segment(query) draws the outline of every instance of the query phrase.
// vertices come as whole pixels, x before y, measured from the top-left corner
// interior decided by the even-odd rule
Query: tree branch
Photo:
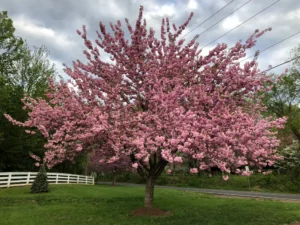
[[[140,166],[139,168],[138,166],[137,171],[138,173],[145,181],[147,177],[146,175]]]
[[[291,128],[291,129],[294,134],[297,138],[299,141],[300,139],[300,134],[298,130],[296,129],[298,128],[292,127]]]
[[[150,169],[141,161],[138,161],[138,164],[143,168],[149,173],[150,173]]]
[[[160,174],[164,168],[168,163],[169,162],[163,159],[162,159],[156,164],[155,164],[154,168],[150,171],[150,175],[152,175],[156,177],[157,178]]]
[[[164,169],[165,167],[168,163],[169,162],[164,160],[162,161],[161,161],[160,165],[157,170],[156,170],[154,174],[154,178],[157,179],[160,175]]]

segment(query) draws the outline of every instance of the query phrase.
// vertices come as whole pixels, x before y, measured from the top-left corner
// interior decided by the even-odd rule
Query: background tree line
[[[49,60],[49,52],[45,46],[35,47],[31,48],[23,38],[15,36],[15,30],[12,19],[8,15],[5,10],[0,13],[0,172],[11,171],[36,171],[38,168],[34,166],[34,161],[30,156],[30,152],[42,157],[44,150],[43,146],[46,140],[40,135],[31,135],[26,133],[24,128],[12,125],[2,114],[7,113],[21,121],[25,121],[28,116],[27,112],[23,109],[23,104],[21,100],[25,93],[30,96],[36,98],[45,98],[45,92],[48,86],[48,78],[56,76],[56,70],[54,66]],[[83,173],[86,161],[83,156],[76,164],[66,162],[52,169],[54,171],[64,172]]]

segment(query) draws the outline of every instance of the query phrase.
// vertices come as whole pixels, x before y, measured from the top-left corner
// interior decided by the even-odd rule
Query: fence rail
[[[33,182],[37,174],[37,172],[0,172],[0,188],[3,187],[9,188],[10,187],[22,186],[31,185]],[[56,184],[87,184],[94,185],[94,177],[90,176],[77,175],[73,174],[57,173],[47,173],[47,180],[49,183]]]

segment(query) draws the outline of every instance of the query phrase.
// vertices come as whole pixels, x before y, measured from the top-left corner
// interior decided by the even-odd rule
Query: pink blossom
[[[205,156],[203,152],[196,154],[193,155],[193,159],[194,158],[199,160],[204,158]]]
[[[42,133],[45,138],[49,137],[48,131],[46,129],[43,125],[38,125],[39,127],[40,132]]]
[[[209,168],[210,167],[204,164],[201,164],[199,168],[201,169],[199,170],[205,170]]]
[[[155,136],[155,141],[158,143],[163,143],[165,139],[165,137],[161,136],[157,136],[156,138]]]
[[[23,98],[24,108],[29,112],[27,121],[23,122],[17,121],[7,114],[4,116],[13,124],[30,129],[37,129],[47,139],[43,161],[50,168],[66,160],[74,161],[83,153],[90,153],[95,170],[100,161],[111,169],[118,165],[123,169],[141,168],[135,171],[146,179],[163,171],[168,164],[183,163],[183,156],[195,161],[198,166],[191,171],[206,170],[217,167],[228,174],[232,171],[248,177],[252,172],[241,171],[237,168],[249,165],[254,168],[262,168],[273,164],[280,159],[275,150],[280,144],[276,134],[276,129],[282,129],[288,118],[277,119],[262,116],[265,108],[257,94],[271,90],[271,76],[261,72],[255,58],[244,64],[236,63],[241,59],[255,46],[258,37],[269,31],[269,29],[255,31],[245,42],[239,41],[235,45],[219,44],[203,55],[197,40],[185,41],[178,41],[192,18],[192,12],[184,23],[172,30],[169,20],[163,19],[159,36],[149,28],[143,18],[143,7],[140,7],[139,15],[134,26],[125,20],[129,35],[118,23],[112,24],[113,32],[108,32],[104,24],[100,22],[100,29],[97,33],[98,38],[95,42],[89,41],[85,26],[78,32],[86,48],[83,54],[86,58],[85,62],[77,60],[64,70],[73,81],[62,80],[58,82],[50,78],[47,96],[47,100],[34,99],[29,96]],[[103,58],[102,51],[109,55],[113,62],[108,62]]]
[[[38,167],[40,166],[40,163],[36,162],[38,163],[35,163],[35,166]]]
[[[77,146],[76,151],[81,151],[83,149],[82,146]]]
[[[175,139],[171,139],[170,142],[171,146],[175,146],[173,147],[177,146],[179,141]]]
[[[30,152],[30,156],[37,161],[41,161],[40,157],[37,156],[31,153]]]
[[[191,168],[190,171],[190,173],[195,174],[199,173],[198,172],[198,169],[196,168]]]
[[[240,174],[243,176],[250,176],[251,173],[249,172],[251,171],[247,172],[249,171],[244,171]]]
[[[166,174],[170,174],[172,171],[173,170],[167,169],[166,172]]]
[[[271,173],[273,172],[270,170],[265,172],[261,173],[264,175],[272,174]]]
[[[229,177],[228,175],[223,175],[223,180],[226,181],[230,178]]]
[[[89,170],[91,171],[100,173],[101,172],[118,174],[118,173],[126,171],[130,171],[132,168],[131,162],[129,157],[123,156],[122,157],[112,156],[115,154],[112,152],[104,154],[106,155],[102,154],[100,151],[97,151],[93,152],[90,158],[89,166]]]
[[[181,157],[175,157],[173,161],[177,163],[182,163],[183,161]]]
[[[146,157],[144,160],[145,163],[149,163],[149,157]]]

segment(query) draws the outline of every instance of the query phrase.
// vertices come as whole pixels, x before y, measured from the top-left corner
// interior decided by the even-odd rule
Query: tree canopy
[[[1,12],[0,13],[0,74],[7,74],[13,72],[12,68],[13,70],[12,64],[17,60],[20,58],[20,48],[23,44],[23,40],[21,38],[17,37],[14,35],[15,29],[13,26],[13,22],[8,16],[8,15],[7,11],[3,11]]]
[[[258,92],[270,90],[270,86],[265,86],[271,79],[259,70],[255,59],[242,65],[237,62],[246,55],[245,51],[254,46],[258,38],[270,29],[254,32],[245,43],[237,42],[231,49],[225,44],[219,44],[205,56],[200,55],[201,50],[195,38],[187,43],[180,36],[192,18],[193,14],[180,26],[171,26],[168,18],[162,18],[160,39],[156,37],[153,28],[147,29],[147,24],[143,17],[143,10],[141,6],[138,18],[134,27],[125,19],[129,35],[128,40],[120,22],[111,25],[112,33],[108,32],[104,24],[100,22],[100,32],[97,32],[98,38],[93,44],[88,38],[85,26],[78,33],[82,38],[87,48],[84,53],[89,63],[85,64],[78,60],[73,62],[73,68],[66,67],[65,72],[71,77],[72,81],[51,82],[47,95],[48,101],[41,99],[36,100],[28,96],[24,98],[25,108],[30,111],[28,120],[23,123],[5,115],[14,124],[28,128],[28,133],[35,134],[36,127],[48,141],[45,146],[47,150],[42,161],[50,168],[66,160],[75,161],[78,154],[82,152],[97,152],[102,163],[110,163],[118,161],[123,157],[129,157],[130,163],[146,181],[145,207],[152,207],[155,180],[164,170],[167,164],[181,164],[186,157],[192,157],[197,163],[189,172],[194,173],[216,167],[225,173],[235,173],[243,175],[251,175],[242,167],[246,165],[260,169],[274,164],[280,158],[276,153],[276,148],[279,144],[274,128],[283,128],[286,119],[263,118],[260,112],[264,110]],[[111,55],[111,63],[101,60],[100,49]],[[227,180],[229,176],[225,175],[223,179]]]
[[[15,36],[14,31],[13,22],[8,16],[7,12],[0,12],[0,171],[21,171],[25,170],[30,171],[35,170],[34,161],[29,155],[30,151],[36,154],[42,154],[44,147],[45,139],[42,135],[32,136],[26,133],[24,128],[14,126],[4,117],[3,113],[9,113],[19,120],[24,121],[28,119],[28,114],[23,108],[23,104],[21,100],[25,93],[32,97],[43,97],[48,85],[48,78],[54,78],[55,70],[48,58],[48,51],[44,46],[40,47],[36,47],[32,50],[21,38]]]

